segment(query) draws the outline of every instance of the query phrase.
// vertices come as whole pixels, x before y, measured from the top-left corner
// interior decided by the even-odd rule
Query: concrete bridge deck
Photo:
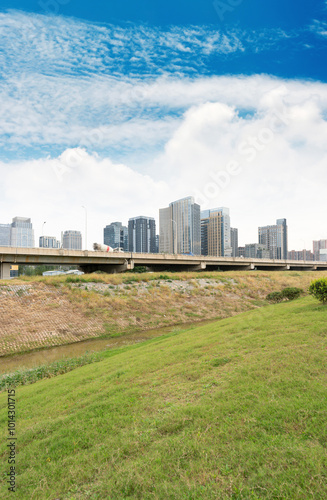
[[[16,264],[33,265],[71,265],[79,268],[86,272],[93,272],[99,270],[111,273],[123,272],[127,270],[131,270],[136,266],[145,266],[154,271],[173,270],[179,271],[184,270],[190,271],[205,270],[253,270],[298,270],[302,271],[311,270],[327,270],[327,262],[299,261],[218,257],[165,254],[147,254],[124,252],[117,252],[108,253],[88,250],[82,251],[57,249],[0,247],[0,279],[8,279],[10,275],[10,265]]]

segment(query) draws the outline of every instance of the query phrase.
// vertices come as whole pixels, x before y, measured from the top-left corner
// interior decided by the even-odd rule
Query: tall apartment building
[[[11,244],[11,224],[0,224],[0,246],[10,246]]]
[[[265,246],[261,244],[254,243],[252,244],[246,244],[245,246],[245,250],[244,255],[246,258],[261,259],[269,259],[270,257],[270,252]]]
[[[187,197],[170,203],[168,208],[159,209],[159,252],[162,253],[188,254],[201,255],[201,233],[200,210],[200,206],[196,204],[193,197]]]
[[[121,222],[114,222],[104,228],[104,244],[109,246],[113,248],[121,248],[126,251],[128,251],[128,229],[125,225],[124,227]]]
[[[149,253],[156,253],[156,224],[154,218],[150,217],[140,216],[133,218],[129,219],[128,226],[128,238],[129,250],[130,252]]]
[[[32,225],[31,219],[22,217],[16,217],[12,219],[11,227],[11,231],[10,246],[15,247],[32,248],[35,246],[34,235],[34,231]]]
[[[232,257],[238,257],[238,229],[234,228],[232,228],[230,229],[231,235],[231,241],[232,253]]]
[[[259,226],[258,231],[259,243],[269,250],[271,259],[279,259],[286,260],[288,256],[288,229],[286,219],[278,219],[275,225],[260,227]]]
[[[313,252],[315,260],[319,261],[320,259],[321,261],[320,256],[321,254],[320,250],[326,250],[327,248],[327,239],[322,239],[324,240],[313,241]],[[324,253],[324,252],[322,253],[323,255]]]
[[[231,257],[233,250],[231,244],[231,238],[230,217],[228,208],[223,207],[219,208],[206,210],[201,212],[201,247],[202,255],[219,256]]]
[[[311,261],[315,260],[314,254],[309,250],[306,250],[298,251],[293,250],[288,252],[288,258],[289,260],[304,261]]]
[[[39,239],[39,247],[42,248],[51,248],[55,249],[60,248],[60,241],[58,241],[55,237],[47,236],[41,236]]]
[[[75,250],[82,250],[82,235],[80,231],[72,230],[68,230],[63,233],[62,240],[62,248],[66,249]]]
[[[327,249],[320,249],[319,254],[319,260],[323,262],[327,262]]]

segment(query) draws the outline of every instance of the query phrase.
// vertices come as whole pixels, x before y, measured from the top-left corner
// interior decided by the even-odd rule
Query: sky
[[[84,234],[87,215],[88,249],[95,242],[103,242],[103,227],[117,220],[127,224],[128,218],[143,215],[158,218],[159,209],[182,197],[193,196],[203,209],[221,207],[230,208],[231,226],[239,228],[239,244],[258,242],[258,226],[274,224],[278,218],[287,218],[289,230],[289,249],[312,249],[312,239],[327,239],[326,205],[327,157],[327,1],[296,2],[292,0],[205,0],[153,1],[2,0],[0,10],[0,223],[9,223],[14,216],[31,217],[37,241],[41,233],[59,238],[62,230],[77,229]]]

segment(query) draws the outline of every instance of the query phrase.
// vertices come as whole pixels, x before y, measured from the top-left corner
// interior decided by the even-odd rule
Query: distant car
[[[84,273],[83,271],[77,270],[70,270],[65,273],[67,275],[83,275]]]

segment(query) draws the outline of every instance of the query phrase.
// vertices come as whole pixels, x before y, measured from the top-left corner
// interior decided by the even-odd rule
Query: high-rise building
[[[15,247],[32,248],[35,246],[34,239],[34,232],[30,218],[19,217],[15,217],[12,221],[11,226],[11,239],[10,246]]]
[[[63,233],[62,240],[62,248],[66,249],[75,250],[82,250],[82,235],[80,231],[72,230],[68,230]]]
[[[270,257],[270,251],[261,244],[254,243],[252,244],[246,244],[245,247],[244,257],[246,258],[261,259],[269,259]]]
[[[128,229],[126,226],[122,226],[120,232],[120,249],[121,247],[124,251],[128,252],[129,248],[128,241]]]
[[[301,251],[297,251],[293,250],[288,252],[288,258],[289,260],[304,261],[311,261],[315,260],[314,255],[311,251],[305,249]]]
[[[104,244],[109,246],[113,248],[120,248],[124,250],[124,251],[128,251],[128,229],[125,225],[124,227],[121,222],[114,222],[104,228]]]
[[[271,259],[279,259],[286,260],[288,256],[288,231],[286,219],[278,219],[276,225],[266,226],[258,228],[259,243],[269,250]]]
[[[234,228],[232,228],[230,229],[231,235],[231,241],[232,253],[232,257],[237,257],[238,255],[238,229]]]
[[[169,207],[159,210],[159,252],[162,253],[188,254],[201,255],[201,233],[200,210],[200,206],[196,204],[193,197],[187,197],[170,203]]]
[[[0,224],[0,246],[10,246],[11,244],[11,224]]]
[[[45,236],[41,236],[39,239],[39,247],[42,248],[51,248],[55,249],[60,248],[60,241],[58,241],[55,237]]]
[[[245,257],[245,247],[238,247],[238,249],[237,256],[240,257]]]
[[[229,209],[224,207],[206,210],[201,212],[201,249],[203,255],[232,257],[231,234]]]
[[[319,260],[323,262],[327,262],[327,249],[320,249],[319,254]]]
[[[129,250],[130,252],[145,253],[156,253],[156,224],[154,218],[141,216],[129,219],[128,226],[128,238]]]
[[[319,261],[320,259],[320,250],[324,250],[327,249],[327,239],[321,239],[323,240],[313,241],[313,251],[315,260]]]

